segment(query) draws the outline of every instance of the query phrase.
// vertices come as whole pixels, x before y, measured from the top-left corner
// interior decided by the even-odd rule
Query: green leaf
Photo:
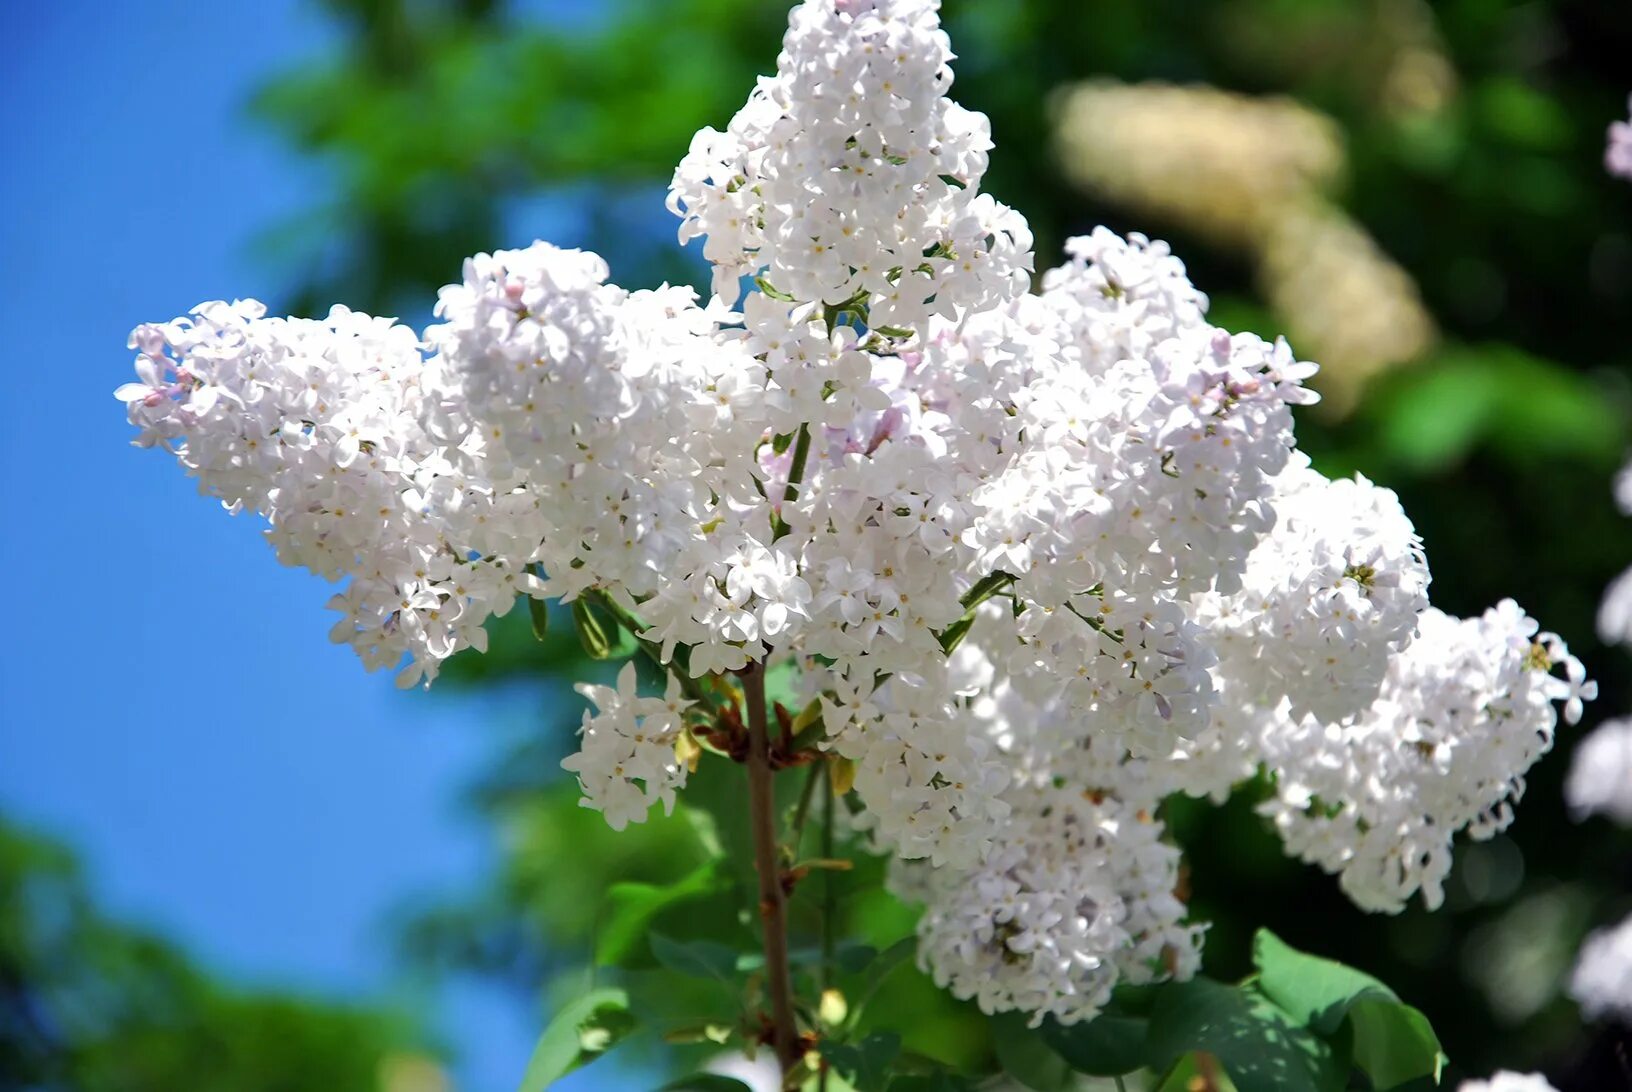
[[[1366,1073],[1375,1088],[1388,1089],[1423,1076],[1438,1077],[1444,1058],[1437,1038],[1423,1013],[1405,1004],[1383,983],[1359,970],[1293,949],[1267,930],[1260,930],[1254,939],[1254,963],[1259,968],[1258,988],[1287,1014],[1323,1037],[1332,1038],[1346,1022],[1351,1026],[1352,1063]]]
[[[1568,113],[1557,97],[1532,88],[1515,75],[1488,78],[1476,84],[1474,100],[1482,120],[1491,134],[1516,147],[1548,151],[1568,149],[1572,127]]]
[[[879,956],[878,950],[872,946],[854,941],[846,941],[836,946],[833,953],[833,961],[837,968],[847,974],[860,974],[866,971]],[[811,967],[819,965],[825,958],[823,949],[817,945],[803,945],[789,950],[789,960],[794,966]],[[764,964],[760,956],[754,963],[754,969]],[[739,957],[738,968],[743,970],[743,959]]]
[[[1156,983],[1119,985],[1114,989],[1111,1000],[1103,1011],[1128,1016],[1149,1017],[1157,999],[1168,983],[1158,982]]]
[[[968,1081],[943,1071],[930,1074],[899,1075],[893,1078],[887,1086],[887,1092],[964,1092],[971,1087]]]
[[[1532,465],[1538,458],[1554,457],[1592,460],[1611,465],[1618,462],[1627,442],[1624,403],[1609,397],[1604,384],[1555,362],[1529,356],[1505,347],[1492,347],[1483,353],[1496,361],[1491,368],[1498,375],[1502,396],[1491,438],[1493,446],[1515,465]]]
[[[909,936],[897,941],[881,952],[868,964],[862,990],[864,996],[870,995],[883,981],[892,972],[915,953],[917,946],[916,936]]]
[[[719,892],[729,885],[728,874],[718,861],[709,861],[675,882],[664,885],[636,882],[623,882],[612,885],[607,894],[608,910],[595,942],[595,962],[602,966],[620,966],[641,952],[653,919],[672,906]]]
[[[971,611],[948,626],[939,636],[940,642],[944,650],[948,655],[957,648],[972,627],[975,620],[975,614]]]
[[[1625,447],[1627,429],[1624,411],[1596,380],[1561,365],[1500,344],[1448,347],[1432,360],[1390,376],[1375,390],[1366,414],[1376,420],[1376,433],[1383,454],[1402,466],[1417,472],[1437,471],[1463,462],[1475,449],[1485,445],[1515,465],[1529,465],[1545,457],[1573,458],[1613,465]]]
[[[1257,987],[1273,1002],[1295,1020],[1323,1036],[1330,1036],[1336,1032],[1347,1015],[1349,1005],[1361,997],[1374,996],[1386,1001],[1398,1002],[1398,997],[1378,980],[1358,970],[1336,962],[1299,951],[1286,944],[1267,929],[1260,929],[1254,938],[1253,951],[1254,964],[1259,972]]]
[[[628,1033],[633,1024],[625,991],[615,988],[604,988],[592,991],[561,1008],[547,1026],[537,1042],[520,1085],[520,1092],[540,1092],[566,1074],[606,1052]]]
[[[1429,1077],[1437,1084],[1446,1060],[1438,1040],[1426,1016],[1418,1010],[1405,1004],[1366,998],[1355,1003],[1348,1016],[1353,1030],[1353,1064],[1369,1076],[1375,1090],[1393,1089],[1419,1078]]]
[[[586,655],[595,660],[606,660],[612,655],[613,645],[608,630],[597,612],[586,599],[581,597],[572,601],[571,607],[573,618],[581,644]]]
[[[1148,1018],[1124,1011],[1114,1000],[1093,1020],[1066,1026],[1052,1020],[1046,1020],[1041,1029],[1041,1037],[1077,1071],[1094,1076],[1113,1077],[1139,1070],[1144,1064],[1149,1026]]]
[[[1147,1042],[1147,1062],[1155,1069],[1168,1070],[1190,1051],[1204,1051],[1213,1055],[1240,1086],[1258,1092],[1324,1092],[1345,1088],[1347,1072],[1334,1058],[1331,1046],[1297,1022],[1252,985],[1235,987],[1200,978],[1163,987],[1152,1009]]]
[[[1377,412],[1381,419],[1380,440],[1385,451],[1403,465],[1419,472],[1441,469],[1461,462],[1484,434],[1499,411],[1500,393],[1492,376],[1484,369],[1461,362],[1449,365],[1429,365],[1399,379],[1394,398],[1384,400]]]
[[[686,1076],[662,1086],[656,1092],[751,1092],[748,1085],[738,1079],[711,1073],[699,1073]]]
[[[661,966],[677,973],[691,977],[714,978],[729,985],[734,982],[738,953],[728,945],[714,941],[700,940],[681,942],[653,932],[650,937],[651,952]]]
[[[899,1035],[893,1032],[874,1032],[855,1044],[823,1043],[821,1052],[834,1068],[847,1077],[860,1089],[883,1088],[888,1076],[888,1068],[900,1052],[901,1040]]]
[[[835,951],[835,962],[840,969],[847,973],[862,973],[875,964],[880,957],[878,950],[869,945],[852,943],[841,944]]]
[[[1004,1073],[1034,1092],[1059,1092],[1070,1087],[1075,1079],[1070,1065],[1037,1031],[1027,1026],[1026,1016],[1016,1012],[998,1014],[990,1020],[991,1036],[995,1053]]]

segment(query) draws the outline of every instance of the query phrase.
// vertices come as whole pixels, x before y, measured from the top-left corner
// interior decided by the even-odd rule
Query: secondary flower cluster
[[[1576,745],[1564,791],[1572,814],[1578,821],[1592,814],[1603,814],[1622,826],[1632,826],[1632,719],[1618,718],[1603,722]]]
[[[1578,821],[1599,813],[1621,826],[1632,826],[1632,718],[1622,717],[1604,721],[1575,746],[1564,793],[1572,816]],[[1568,991],[1588,1019],[1605,1018],[1632,1025],[1632,915],[1617,925],[1591,933],[1579,951]],[[1601,602],[1598,619],[1599,635],[1610,644],[1632,645],[1632,568],[1610,583]],[[1615,477],[1614,494],[1621,511],[1632,515],[1632,462],[1627,463]],[[1627,155],[1632,157],[1632,129],[1621,124],[1627,143]],[[1626,166],[1632,173],[1632,158]]]
[[[1605,157],[1606,170],[1611,174],[1623,178],[1632,179],[1632,121],[1615,121],[1609,126]],[[1632,110],[1632,98],[1629,98],[1629,110]]]
[[[991,143],[985,118],[949,101],[951,55],[932,0],[812,0],[794,10],[781,58],[725,132],[701,132],[676,172],[669,202],[716,269],[708,305],[681,287],[626,293],[593,255],[543,245],[471,258],[424,336],[339,309],[324,322],[264,319],[255,304],[214,304],[134,335],[140,381],[120,389],[143,444],[168,446],[210,495],[265,516],[282,559],[346,581],[336,633],[374,666],[410,659],[400,681],[426,680],[520,594],[595,600],[674,670],[667,699],[592,687],[581,752],[565,764],[616,827],[672,802],[693,758],[694,680],[760,663],[792,666],[824,730],[820,747],[853,762],[863,828],[904,863],[897,883],[926,902],[920,956],[941,983],[985,1006],[1079,1021],[1096,1013],[1115,982],[1194,973],[1202,926],[1189,921],[1158,805],[1173,792],[1217,796],[1261,768],[1275,787],[1265,810],[1294,853],[1335,873],[1361,906],[1394,911],[1418,890],[1436,904],[1455,833],[1486,837],[1508,824],[1527,768],[1551,743],[1557,701],[1572,718],[1591,689],[1565,647],[1510,602],[1464,622],[1428,609],[1422,545],[1392,493],[1363,479],[1327,481],[1294,448],[1291,407],[1314,399],[1288,346],[1207,324],[1205,299],[1162,243],[1095,230],[1031,293],[1030,237],[1023,220],[979,190]]]
[[[1565,790],[1568,806],[1578,820],[1595,813],[1603,813],[1622,825],[1632,825],[1632,720],[1626,718],[1606,720],[1576,746]],[[1601,600],[1597,622],[1600,636],[1609,644],[1632,645],[1632,569],[1628,569],[1609,584]],[[1632,461],[1615,476],[1614,496],[1623,513],[1632,514]],[[1627,1003],[1632,1009],[1632,996]]]
[[[349,584],[329,604],[343,615],[330,636],[351,643],[369,669],[395,665],[410,654],[409,682],[465,646],[485,647],[485,618],[508,611],[519,590],[538,595],[543,587],[510,541],[508,513],[515,505],[480,470],[479,446],[468,456],[433,433],[434,380],[413,330],[336,306],[325,320],[267,318],[255,301],[208,303],[169,323],[139,326],[131,336],[139,381],[118,388],[142,446],[170,447],[201,487],[234,514],[247,509],[265,516],[279,560]]]
[[[1512,1071],[1498,1071],[1487,1080],[1476,1080],[1464,1081],[1459,1087],[1458,1092],[1557,1092],[1553,1085],[1540,1073],[1524,1074]]]
[[[1615,926],[1598,930],[1589,935],[1583,944],[1569,984],[1569,994],[1577,1000],[1586,1019],[1612,1018],[1623,1024],[1632,1023],[1632,917]]]

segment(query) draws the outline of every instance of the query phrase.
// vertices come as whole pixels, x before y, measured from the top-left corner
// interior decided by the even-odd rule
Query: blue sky
[[[205,0],[161,0],[133,5],[70,2],[6,6],[0,19],[9,61],[0,79],[0,320],[9,332],[14,417],[0,431],[0,567],[10,575],[11,623],[0,638],[0,811],[79,850],[104,907],[180,941],[209,966],[251,982],[358,996],[389,982],[388,917],[394,909],[470,883],[492,859],[483,830],[459,811],[455,796],[513,710],[394,689],[389,675],[366,675],[348,649],[328,644],[327,585],[276,564],[250,518],[229,519],[161,454],[134,449],[113,389],[131,374],[126,334],[139,321],[168,319],[206,298],[280,295],[248,244],[260,228],[305,205],[322,176],[243,122],[241,104],[259,79],[333,40],[316,4],[276,0],[227,7]],[[473,989],[448,1002],[449,1031],[465,1052],[461,1088],[513,1088],[537,1028],[529,1014]]]

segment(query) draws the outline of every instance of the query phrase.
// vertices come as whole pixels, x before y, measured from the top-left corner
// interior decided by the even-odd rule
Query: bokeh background
[[[0,324],[7,333],[11,417],[0,431],[0,564],[10,616],[0,640],[0,1089],[481,1091],[514,1087],[546,1013],[579,986],[612,881],[671,882],[703,861],[686,816],[612,837],[557,770],[580,710],[571,638],[536,644],[518,617],[496,625],[494,653],[455,664],[433,692],[400,694],[328,643],[322,582],[276,566],[249,520],[226,520],[159,456],[133,451],[112,390],[128,376],[127,331],[216,296],[256,295],[278,312],[320,314],[335,300],[419,324],[465,254],[544,239],[601,251],[621,284],[708,283],[698,252],[679,249],[661,195],[694,129],[725,123],[776,53],[786,9],[771,0],[155,0],[0,6]],[[1632,709],[1632,660],[1593,636],[1599,593],[1632,558],[1632,522],[1615,511],[1609,486],[1632,438],[1632,185],[1603,173],[1604,132],[1632,91],[1632,6],[1621,0],[945,0],[961,103],[990,115],[998,147],[985,187],[1031,218],[1043,267],[1056,261],[1064,238],[1102,223],[1169,239],[1227,326],[1290,335],[1301,355],[1323,362],[1324,402],[1299,420],[1300,439],[1329,474],[1360,471],[1398,490],[1428,545],[1437,606],[1470,614],[1509,594],[1566,637],[1604,687],[1601,699],[1534,772],[1515,827],[1494,842],[1461,846],[1444,911],[1368,917],[1349,907],[1328,877],[1284,860],[1243,793],[1223,809],[1180,807],[1172,826],[1193,853],[1193,905],[1210,920],[1209,971],[1240,975],[1255,927],[1375,973],[1430,1016],[1460,1074],[1542,1067],[1563,1090],[1632,1087],[1624,1030],[1583,1021],[1560,989],[1583,934],[1632,912],[1632,836],[1602,819],[1572,823],[1560,793],[1571,747],[1596,720]],[[991,1050],[986,1023],[905,974],[889,1000],[917,1047],[953,1062]],[[665,1060],[653,1050],[581,1070],[573,1089],[647,1087]],[[846,906],[856,928],[880,939],[911,929],[899,906],[858,897]]]

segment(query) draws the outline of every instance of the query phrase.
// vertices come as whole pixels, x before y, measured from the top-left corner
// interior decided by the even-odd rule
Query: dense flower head
[[[1178,897],[1180,852],[1162,839],[1163,827],[1147,806],[1095,790],[1028,785],[1014,793],[1016,806],[1004,837],[972,873],[907,864],[895,882],[903,894],[928,906],[919,924],[920,959],[938,983],[961,998],[973,998],[987,1012],[1019,1009],[1030,1013],[1034,1026],[1048,1016],[1067,1024],[1094,1017],[1118,982],[1143,983],[1174,975],[1189,977],[1199,968],[1202,927],[1186,923],[1186,907]]]
[[[798,5],[792,14],[775,76],[764,78],[724,132],[703,128],[676,172],[668,204],[683,217],[682,240],[706,235],[705,255],[715,266],[714,292],[730,304],[738,298],[738,278],[753,274],[799,302],[835,302],[865,296],[876,325],[919,329],[932,314],[946,318],[1021,294],[1028,286],[1032,239],[1023,218],[978,191],[992,144],[987,120],[945,97],[952,82],[950,42],[939,26],[936,0],[838,0]]]
[[[404,326],[337,307],[323,320],[266,318],[260,303],[206,303],[170,323],[141,325],[131,335],[139,381],[118,388],[142,446],[169,447],[204,491],[234,513],[248,509],[266,517],[268,538],[282,562],[348,583],[330,604],[342,614],[332,638],[352,645],[369,668],[392,666],[411,655],[404,681],[411,683],[463,647],[485,648],[484,620],[509,609],[519,592],[542,594],[542,583],[527,570],[528,552],[489,553],[483,525],[500,525],[508,500],[458,449],[434,438],[422,425],[427,375],[416,334]]]
[[[1573,716],[1592,691],[1575,659],[1510,601],[1471,621],[1428,609],[1423,548],[1393,493],[1362,478],[1328,481],[1294,447],[1293,408],[1315,398],[1302,384],[1314,370],[1286,345],[1210,325],[1206,299],[1162,242],[1095,229],[1031,293],[1031,240],[1022,218],[979,191],[991,145],[986,120],[949,100],[951,51],[932,0],[812,0],[794,10],[775,75],[761,80],[725,132],[700,132],[675,175],[669,203],[714,267],[713,296],[703,304],[689,288],[624,291],[596,255],[540,244],[470,258],[424,335],[338,308],[320,322],[265,318],[257,304],[215,304],[133,335],[139,381],[119,389],[142,444],[166,446],[228,508],[261,513],[281,559],[343,582],[336,631],[373,667],[406,663],[400,681],[427,680],[521,594],[597,603],[672,672],[666,697],[641,697],[628,667],[614,687],[590,686],[579,752],[563,763],[615,828],[674,804],[717,696],[695,682],[762,664],[792,670],[824,755],[853,769],[860,830],[903,863],[896,881],[923,902],[921,959],[938,981],[989,1010],[1090,1019],[1117,982],[1194,974],[1202,926],[1189,920],[1158,806],[1174,792],[1217,797],[1261,769],[1276,786],[1265,810],[1294,854],[1334,872],[1360,906],[1395,911],[1418,890],[1435,904],[1458,830],[1483,838],[1510,823],[1526,769],[1551,744],[1558,702]]]
[[[1579,705],[1580,668],[1555,635],[1546,633],[1510,599],[1475,619],[1458,620],[1431,608],[1421,614],[1418,639],[1391,660],[1377,700],[1356,717],[1336,725],[1307,716],[1297,718],[1284,702],[1259,729],[1263,764],[1276,775],[1276,796],[1263,805],[1292,853],[1337,874],[1348,896],[1365,909],[1396,911],[1420,889],[1430,909],[1442,902],[1442,881],[1450,869],[1453,836],[1464,831],[1476,839],[1489,839],[1512,823],[1512,807],[1524,794],[1524,771],[1553,745],[1555,702]],[[1242,709],[1234,715],[1249,723],[1263,714]],[[1552,670],[1561,664],[1568,674],[1560,679]]]
[[[1272,707],[1284,699],[1294,717],[1309,715],[1327,723],[1340,722],[1367,707],[1377,694],[1391,659],[1410,644],[1426,606],[1429,576],[1420,541],[1394,494],[1361,477],[1331,481],[1314,471],[1303,456],[1274,480],[1275,525],[1250,554],[1239,590],[1202,599],[1201,611],[1218,639],[1223,673],[1240,700]]]

